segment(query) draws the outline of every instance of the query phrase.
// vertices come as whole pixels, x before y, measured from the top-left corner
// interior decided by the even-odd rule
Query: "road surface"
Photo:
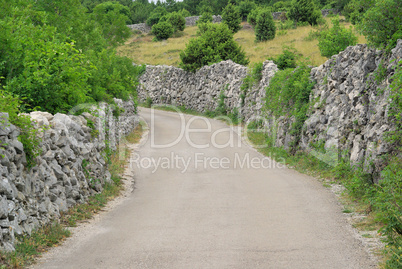
[[[34,268],[167,268],[171,269],[216,268],[251,268],[273,268],[318,269],[374,268],[369,256],[357,239],[353,238],[352,231],[334,195],[315,179],[287,168],[264,157],[246,144],[222,122],[156,110],[152,116],[150,109],[141,109],[140,114],[150,126],[149,138],[132,159],[131,164],[135,172],[136,187],[134,192],[118,206],[103,216],[101,220],[79,231],[81,235],[53,250],[40,261]]]

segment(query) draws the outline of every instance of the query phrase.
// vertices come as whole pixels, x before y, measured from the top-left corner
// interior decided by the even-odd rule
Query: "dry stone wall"
[[[275,119],[269,116],[269,108],[264,111],[265,90],[278,68],[272,61],[264,61],[261,81],[246,93],[243,99],[241,85],[248,72],[248,68],[237,64],[229,60],[203,67],[195,73],[190,73],[178,68],[169,66],[147,66],[145,73],[140,78],[140,86],[138,90],[138,97],[142,102],[149,98],[156,104],[169,104],[186,107],[201,112],[216,109],[221,91],[226,96],[225,103],[227,108],[232,112],[236,107],[245,120],[251,120],[263,116],[268,130],[275,139],[274,144],[280,147],[289,148],[291,144],[297,142],[301,148],[314,153],[311,149],[313,144],[322,144],[326,150],[336,150],[337,157],[341,154],[349,159],[352,164],[364,165],[366,171],[376,175],[383,165],[381,156],[390,152],[392,148],[387,143],[385,137],[386,133],[394,128],[388,117],[389,103],[389,84],[397,62],[401,60],[402,54],[402,40],[399,40],[396,47],[387,55],[381,51],[369,48],[366,44],[349,47],[338,55],[334,56],[324,64],[311,70],[311,79],[316,82],[310,97],[311,107],[307,119],[304,124],[300,140],[295,141],[296,137],[291,135],[290,128],[295,119],[283,116]],[[375,78],[382,70],[386,70],[384,78],[379,83]]]
[[[138,119],[133,101],[124,102],[116,99],[115,101],[120,108],[121,114],[118,121],[113,115],[114,108],[103,103],[98,109],[93,108],[91,114],[86,112],[79,116],[68,115],[59,113],[54,115],[46,112],[33,112],[29,114],[39,132],[41,141],[41,155],[36,158],[36,165],[28,169],[23,145],[18,139],[20,132],[17,127],[9,123],[8,114],[0,112],[0,249],[8,251],[14,251],[15,235],[30,234],[32,230],[46,224],[59,217],[61,212],[67,211],[69,207],[87,200],[89,196],[101,191],[104,183],[111,181],[111,176],[107,169],[105,150],[108,144],[111,150],[115,150],[119,139],[131,131],[138,124]]]
[[[243,116],[247,119],[260,114],[266,87],[269,85],[269,81],[278,69],[276,65],[271,61],[264,62],[263,67],[263,77],[257,86],[250,90],[243,102],[241,97],[242,93],[240,89],[244,79],[248,73],[248,68],[230,60],[203,67],[195,73],[187,72],[179,68],[168,66],[147,66],[144,74],[140,77],[138,91],[138,97],[140,102],[144,102],[147,98],[151,98],[154,104],[168,104],[181,106],[201,112],[205,112],[209,110],[215,110],[221,92],[226,96],[225,101],[226,106],[231,112],[235,108],[239,109]]]

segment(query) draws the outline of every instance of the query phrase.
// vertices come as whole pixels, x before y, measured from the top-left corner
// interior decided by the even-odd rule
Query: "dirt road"
[[[81,229],[75,237],[46,255],[35,268],[167,268],[171,269],[216,268],[248,268],[252,269],[263,268],[327,269],[332,268],[374,268],[365,250],[353,236],[349,226],[334,195],[315,179],[286,168],[264,157],[241,141],[236,133],[219,121],[180,115],[171,112],[155,111],[153,116],[149,109],[141,109],[140,115],[148,122],[150,129],[148,140],[132,158],[131,164],[135,172],[136,187],[134,192],[117,207],[103,215],[100,220]]]

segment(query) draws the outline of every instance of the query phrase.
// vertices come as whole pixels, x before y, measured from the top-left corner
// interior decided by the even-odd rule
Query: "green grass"
[[[112,183],[106,183],[102,192],[96,194],[90,197],[86,203],[77,205],[71,208],[61,216],[59,222],[55,222],[33,231],[31,235],[18,236],[14,252],[0,252],[0,269],[7,268],[23,268],[35,262],[35,259],[50,248],[58,245],[66,238],[70,236],[70,232],[66,227],[75,227],[81,221],[87,220],[102,209],[111,200],[119,195],[122,188],[120,177],[124,170],[127,162],[128,155],[127,143],[138,143],[142,135],[142,126],[140,123],[134,131],[127,136],[124,148],[126,152],[125,159],[120,158],[119,154],[115,152],[110,157],[109,170],[112,176]]]
[[[299,27],[296,29],[289,29],[276,36],[273,40],[256,43],[254,29],[246,23],[243,23],[244,28],[234,35],[234,40],[243,47],[247,57],[250,59],[250,66],[256,63],[262,62],[271,57],[275,57],[282,53],[283,46],[292,46],[305,57],[309,57],[313,65],[319,65],[324,63],[328,58],[321,56],[317,45],[318,43],[317,39],[309,39],[310,32],[318,30],[316,27],[308,26]],[[122,46],[117,49],[118,53],[132,59],[136,64],[167,65],[179,66],[180,60],[179,54],[181,50],[184,50],[186,45],[190,39],[196,37],[197,26],[186,27],[181,36],[170,38],[167,40],[156,42],[152,42],[153,35],[135,34]],[[365,37],[358,35],[358,43],[366,43]],[[340,24],[348,28],[352,27],[350,23],[343,22]],[[326,18],[327,23],[330,24],[330,18]]]

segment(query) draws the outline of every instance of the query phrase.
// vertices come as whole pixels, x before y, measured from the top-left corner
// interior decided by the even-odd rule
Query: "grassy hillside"
[[[243,23],[244,28],[234,35],[234,39],[243,47],[250,60],[250,64],[263,61],[270,57],[280,54],[284,45],[289,46],[293,46],[305,57],[309,57],[311,61],[314,65],[319,65],[325,62],[327,58],[321,56],[317,44],[317,39],[308,41],[306,39],[311,31],[317,30],[310,26],[299,27],[296,29],[283,30],[285,34],[279,35],[277,34],[274,40],[264,42],[256,43],[255,38],[254,29],[246,23]],[[135,34],[122,46],[118,48],[118,53],[131,59],[137,64],[168,65],[178,66],[180,61],[179,52],[183,50],[190,39],[196,37],[197,27],[193,26],[185,29],[181,36],[170,38],[166,40],[158,42],[152,42],[153,36],[144,34]],[[365,43],[366,41],[364,37],[359,35],[358,43]],[[347,27],[350,27],[350,23],[341,23]],[[327,18],[329,24],[331,19]]]

